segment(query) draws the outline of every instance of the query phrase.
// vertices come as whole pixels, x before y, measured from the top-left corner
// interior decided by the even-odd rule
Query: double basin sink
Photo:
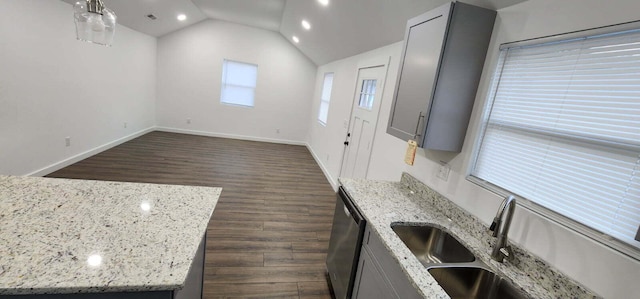
[[[430,225],[410,224],[392,224],[391,228],[428,271],[451,298],[483,298],[492,299],[529,298],[526,294],[517,288],[502,276],[489,269],[487,265],[475,258],[474,254],[453,236],[444,230]]]

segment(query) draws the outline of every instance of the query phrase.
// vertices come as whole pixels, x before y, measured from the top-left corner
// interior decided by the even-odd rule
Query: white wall
[[[402,47],[394,45],[318,67],[313,113],[317,113],[321,86],[321,76],[324,72],[335,71],[334,85],[329,116],[329,125],[325,128],[312,121],[309,139],[310,147],[324,169],[334,180],[338,176],[343,148],[341,144],[347,131],[342,126],[342,120],[348,118],[355,84],[355,66],[359,60],[372,55],[393,55],[384,96],[368,175],[368,179],[399,180],[402,171],[406,171],[449,198],[487,223],[491,220],[500,202],[501,198],[467,181],[468,168],[491,76],[496,64],[499,44],[509,42],[636,20],[640,5],[636,0],[603,1],[595,0],[531,0],[500,11],[482,78],[464,148],[460,154],[419,150],[414,167],[403,164],[406,143],[385,133],[392,100],[392,90],[397,77],[398,59]],[[640,290],[637,283],[640,272],[640,262],[629,258],[523,209],[518,208],[511,231],[510,238],[605,298],[635,298]],[[436,175],[441,160],[451,164],[451,171],[448,181],[439,180]]]
[[[49,165],[43,172],[52,171],[65,165],[65,161],[83,153],[152,127],[155,122],[155,105],[156,39],[121,26],[117,28],[114,46],[110,48],[77,41],[75,35],[72,6],[61,1],[23,0],[0,0],[0,174],[23,175],[37,171]],[[71,147],[64,146],[66,136],[71,137]],[[129,122],[125,129],[124,122]]]
[[[310,108],[310,99],[313,94],[316,66],[278,33],[222,21],[207,20],[163,37],[158,40],[158,89],[157,116],[158,126],[179,131],[195,131],[203,134],[271,141],[298,143],[304,143],[307,133]],[[251,108],[220,104],[220,91],[223,59],[229,59],[258,65],[258,76],[255,99],[255,107]],[[189,125],[187,119],[192,120]]]
[[[381,134],[380,126],[384,126],[385,131],[399,63],[399,56],[402,49],[402,43],[400,42],[358,55],[333,62],[319,67],[316,76],[315,93],[313,98],[312,111],[310,119],[308,143],[313,154],[329,178],[332,185],[336,186],[343,156],[344,147],[343,143],[348,132],[348,124],[353,103],[359,67],[375,65],[380,61],[391,57],[388,69],[379,119],[377,132],[374,142],[374,148],[384,148],[379,145],[379,137],[385,138],[385,134]],[[334,73],[333,83],[328,116],[326,127],[317,120],[324,74],[330,72]],[[403,168],[400,164],[385,163],[385,168],[398,175],[391,179],[399,180]]]

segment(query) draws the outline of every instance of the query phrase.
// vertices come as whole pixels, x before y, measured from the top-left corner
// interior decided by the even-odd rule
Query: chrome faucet
[[[515,209],[516,204],[516,200],[514,196],[510,195],[503,200],[493,221],[489,229],[492,233],[493,237],[497,237],[497,240],[491,254],[491,257],[498,262],[503,262],[505,258],[510,261],[513,257],[512,252],[508,244],[508,234]],[[505,210],[508,211],[503,225],[501,226]]]

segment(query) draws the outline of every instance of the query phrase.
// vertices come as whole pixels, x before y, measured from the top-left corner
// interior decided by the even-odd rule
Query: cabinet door
[[[383,244],[381,239],[368,227],[365,233],[365,237],[363,241],[363,248],[362,252],[368,252],[371,259],[375,261],[375,265],[379,270],[386,282],[390,285],[395,296],[394,298],[411,299],[421,299],[423,298],[418,292],[403,272],[399,265],[391,255],[388,250]]]
[[[370,255],[364,246],[361,252],[357,275],[352,296],[352,298],[359,299],[384,299],[397,298],[392,288],[384,277],[380,270],[378,269]]]
[[[447,4],[413,19],[409,20],[405,35],[405,43],[396,86],[395,95],[387,131],[390,134],[404,140],[415,139],[421,147],[424,139],[424,131],[429,115],[430,105],[438,72],[452,4]]]

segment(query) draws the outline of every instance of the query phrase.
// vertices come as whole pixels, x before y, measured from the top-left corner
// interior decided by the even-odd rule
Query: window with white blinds
[[[221,92],[221,102],[227,104],[252,107],[254,106],[255,89],[257,84],[257,65],[233,61],[224,59],[223,64],[222,81]]]
[[[319,108],[318,116],[318,120],[321,124],[326,126],[327,122],[331,95],[334,73],[326,73],[324,77],[323,86],[321,96],[321,100]]]
[[[526,206],[540,213],[636,258],[640,257],[640,241],[635,240],[640,224],[640,29],[559,41],[501,49],[499,61],[493,81],[477,154],[471,173],[472,180],[503,193],[513,193],[529,201],[523,201]]]

